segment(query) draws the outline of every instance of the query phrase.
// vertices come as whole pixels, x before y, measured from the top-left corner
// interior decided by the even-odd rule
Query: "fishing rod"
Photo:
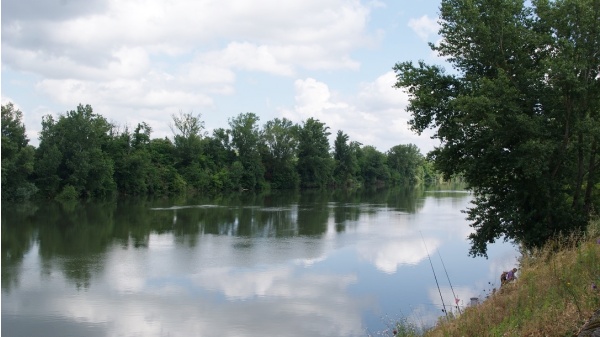
[[[440,297],[442,302],[443,308],[443,310],[445,314],[447,319],[448,319],[448,314],[445,308],[445,305],[441,292],[437,278],[428,250],[422,234],[420,231],[420,234],[425,247],[426,251],[431,267],[436,283]]]
[[[453,294],[455,301],[456,306],[459,312],[459,314],[463,314],[462,313],[458,304],[458,299],[455,294],[454,290],[449,277],[444,263],[440,253],[438,249],[438,255],[441,261],[445,272]]]

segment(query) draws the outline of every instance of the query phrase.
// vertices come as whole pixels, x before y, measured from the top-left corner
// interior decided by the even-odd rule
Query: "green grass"
[[[417,333],[408,322],[399,322],[396,336],[421,336],[425,337],[454,336],[574,336],[595,310],[600,309],[600,289],[593,289],[592,284],[600,286],[600,219],[591,222],[585,235],[578,237],[561,238],[548,243],[544,248],[524,255],[521,260],[519,277],[516,281],[504,286],[480,305],[468,308],[459,316],[449,321],[440,319],[434,327],[424,332]]]

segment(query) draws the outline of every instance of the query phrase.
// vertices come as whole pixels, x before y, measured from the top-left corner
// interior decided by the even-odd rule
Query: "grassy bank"
[[[441,318],[436,326],[423,333],[417,333],[410,326],[401,323],[396,330],[398,336],[557,336],[574,336],[588,319],[594,311],[600,309],[600,219],[591,223],[585,236],[578,238],[572,237],[560,239],[547,244],[544,248],[527,254],[522,258],[517,280],[503,287],[478,306],[467,308],[459,317],[448,320]]]

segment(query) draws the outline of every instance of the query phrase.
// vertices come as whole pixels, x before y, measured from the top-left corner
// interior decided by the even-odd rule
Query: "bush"
[[[79,198],[79,194],[75,188],[71,185],[68,185],[64,186],[61,192],[57,195],[55,199],[59,201],[71,201],[76,200]]]

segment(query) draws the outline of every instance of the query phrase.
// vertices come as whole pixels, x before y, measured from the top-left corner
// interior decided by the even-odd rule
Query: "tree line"
[[[43,116],[38,148],[29,144],[21,112],[11,103],[2,106],[2,199],[19,200],[34,198],[59,199],[95,198],[116,195],[167,195],[188,192],[216,193],[225,191],[312,188],[353,188],[363,186],[415,185],[440,180],[432,165],[413,144],[395,146],[385,153],[351,140],[342,130],[337,132],[333,147],[329,144],[330,128],[318,120],[311,117],[299,125],[285,118],[275,118],[260,126],[256,113],[243,113],[229,119],[229,129],[217,128],[209,136],[200,114],[184,113],[174,114],[170,126],[174,137],[152,138],[152,128],[142,121],[133,128],[114,124],[95,112],[90,105],[82,105],[55,118],[51,115]]]

